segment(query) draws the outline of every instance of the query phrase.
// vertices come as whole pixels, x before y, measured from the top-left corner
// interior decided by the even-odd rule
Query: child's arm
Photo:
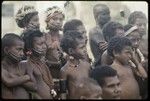
[[[22,85],[23,87],[28,90],[32,91],[36,91],[37,88],[36,87],[35,83],[32,82],[32,81],[28,81],[24,83],[22,83]],[[10,77],[14,77],[14,78],[18,76],[11,74],[10,73]]]
[[[139,62],[138,61],[135,56],[135,53],[132,53],[132,56],[131,61],[135,64],[137,72],[135,73],[139,72],[137,73],[140,74],[141,77],[146,78],[147,78],[147,74],[143,67],[142,68],[142,64]]]
[[[2,81],[6,86],[11,87],[21,85],[21,84],[26,82],[30,80],[30,77],[27,75],[16,77],[12,74],[11,74],[6,70],[2,68]]]
[[[33,75],[33,68],[26,62],[20,62],[20,69],[23,69],[21,70],[25,69],[25,74],[29,75],[30,77],[30,81],[23,83],[22,86],[27,90],[35,92],[37,89],[36,83],[35,79]]]
[[[36,84],[31,81],[29,81],[27,82],[22,84],[23,87],[27,90],[35,92],[37,90],[37,86],[35,85]]]

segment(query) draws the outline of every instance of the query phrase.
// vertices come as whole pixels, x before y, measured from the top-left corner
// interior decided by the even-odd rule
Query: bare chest
[[[19,66],[15,66],[15,67],[11,65],[7,65],[4,67],[9,73],[13,73],[12,74],[20,76],[20,75],[24,75],[26,72],[25,68],[23,68]]]
[[[124,81],[125,80],[134,79],[134,77],[132,69],[129,67],[120,67],[122,68],[118,68],[116,69],[118,73],[119,77],[120,78],[122,78],[120,79]]]
[[[90,67],[88,64],[81,63],[78,67],[70,67],[69,72],[69,77],[71,77],[73,79],[78,79],[86,77],[89,77]]]

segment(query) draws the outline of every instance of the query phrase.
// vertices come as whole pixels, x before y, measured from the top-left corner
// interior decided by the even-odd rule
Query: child
[[[134,76],[134,71],[133,73],[131,66],[130,68],[129,61],[131,60],[132,56],[132,45],[131,41],[127,38],[123,37],[115,37],[111,39],[108,45],[108,54],[114,58],[114,60],[111,66],[111,67],[117,71],[119,78],[122,90],[121,97],[121,99],[141,99],[140,93],[139,90],[139,86]]]
[[[36,71],[38,72],[38,76],[34,81],[36,82],[37,86],[37,92],[41,99],[52,99],[53,93],[54,95],[53,91],[54,93],[53,86],[54,86],[53,79],[49,70],[45,62],[41,59],[44,55],[45,56],[47,48],[45,42],[45,37],[42,32],[41,32],[38,30],[34,31],[29,31],[25,33],[24,34],[25,37],[23,38],[25,43],[25,48],[26,56],[27,54],[29,58],[28,58],[27,62],[30,67],[31,67],[31,70]],[[29,53],[31,54],[28,54]]]
[[[137,75],[135,75],[138,82],[140,86],[140,92],[143,98],[145,98],[147,96],[147,73],[145,72],[148,72],[148,66],[144,65],[147,64],[148,64],[143,54],[139,48],[141,40],[142,40],[137,26],[127,25],[126,25],[124,29],[125,29],[126,33],[125,32],[125,37],[129,38],[130,39],[132,43],[133,51],[134,60],[131,61],[132,65],[131,66],[135,67],[139,71],[141,76]],[[146,78],[145,80],[142,80],[142,78]]]
[[[2,69],[2,98],[7,99],[29,99],[29,92],[32,91],[36,92],[36,87],[31,78],[27,72],[27,68],[25,65],[24,67],[19,63],[22,59],[23,55],[24,43],[23,41],[19,36],[12,33],[7,33],[2,39],[2,65],[1,63]]]
[[[104,38],[106,42],[110,42],[108,41],[115,36],[123,36],[124,32],[124,28],[122,24],[121,24],[117,22],[111,21],[106,24],[105,25],[103,28],[103,30],[102,30]],[[102,55],[101,58],[100,62],[101,60],[101,64],[107,65],[111,65],[113,61],[113,57],[112,57],[107,54],[107,50],[105,50]]]
[[[45,33],[45,37],[47,48],[48,48],[46,54],[46,60],[47,64],[49,67],[50,71],[52,71],[52,74],[53,78],[58,79],[59,77],[60,72],[59,74],[59,72],[61,67],[63,66],[65,61],[63,57],[62,51],[60,47],[60,42],[62,38],[62,34],[61,36],[60,31],[62,31],[62,27],[65,16],[63,12],[59,7],[55,6],[48,8],[46,12],[46,19],[45,21],[47,26],[46,27],[47,31],[48,30],[50,31],[47,33]]]
[[[135,11],[133,12],[132,12],[128,18],[128,24],[130,24],[134,26],[137,26],[138,27],[138,31],[139,31],[141,37],[142,37],[141,41],[139,45],[139,48],[146,59],[148,59],[148,35],[147,30],[148,26],[147,28],[148,19],[147,19],[145,14],[141,11]]]
[[[61,74],[61,79],[67,80],[67,86],[68,94],[68,98],[72,98],[74,94],[73,91],[74,93],[75,88],[73,87],[74,83],[76,80],[89,77],[90,65],[87,61],[84,60],[84,58],[87,52],[86,51],[86,47],[85,42],[82,36],[82,33],[80,33],[76,31],[70,31],[65,33],[66,34],[62,40],[61,43],[62,50],[69,55],[69,58],[66,64],[62,67],[60,72]]]
[[[102,30],[105,24],[108,23],[111,19],[110,12],[110,8],[105,4],[96,4],[95,6],[94,4],[93,10],[93,14],[96,22],[96,26],[94,28],[90,29],[89,34],[89,40],[91,51],[94,57],[95,62],[99,61],[103,52],[106,50],[108,44],[106,43],[108,42],[105,42],[102,32]]]

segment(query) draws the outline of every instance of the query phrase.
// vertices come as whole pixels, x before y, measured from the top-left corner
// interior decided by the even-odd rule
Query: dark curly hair
[[[90,77],[97,81],[98,83],[101,87],[105,84],[105,80],[103,80],[107,77],[112,77],[117,76],[117,71],[115,70],[111,67],[107,65],[104,65],[100,66],[102,65],[97,65],[91,72]]]
[[[79,43],[78,43],[77,39],[82,40],[83,39],[82,34],[82,33],[75,31],[67,31],[61,41],[60,47],[61,45],[62,50],[68,54],[69,54],[68,51],[69,48],[71,48],[75,49]]]
[[[27,25],[30,21],[33,16],[38,15],[38,12],[33,12],[35,13],[30,13],[25,15],[25,16],[22,20],[18,20],[16,21],[18,26],[18,27],[23,28],[27,26]]]
[[[132,48],[132,43],[131,42],[128,38],[124,37],[115,37],[113,38],[109,41],[107,51],[108,55],[112,56],[113,58],[114,56],[113,51],[116,53],[121,53],[121,52],[125,46],[131,46]]]
[[[123,29],[124,31],[123,25],[117,22],[111,21],[106,24],[104,26],[102,30],[105,41],[107,41],[108,42],[111,38],[115,36],[116,32],[116,29]]]
[[[83,25],[82,21],[77,19],[73,19],[68,21],[64,24],[63,31],[64,35],[67,31],[76,30],[78,26]]]
[[[146,19],[147,20],[146,16],[143,12],[139,11],[134,11],[133,14],[132,12],[128,18],[128,24],[135,24],[136,19],[139,18]]]

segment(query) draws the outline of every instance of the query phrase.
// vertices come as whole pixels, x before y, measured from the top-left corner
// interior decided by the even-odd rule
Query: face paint
[[[34,25],[33,23],[28,23],[30,24],[26,27],[30,30],[39,30],[39,26]]]
[[[46,54],[42,51],[34,49],[32,49],[33,53],[34,54],[39,56],[40,55],[44,55]]]
[[[21,62],[19,61],[23,60],[23,56],[20,56],[20,57],[10,52],[9,51],[8,55],[11,59],[16,61],[17,62]]]

